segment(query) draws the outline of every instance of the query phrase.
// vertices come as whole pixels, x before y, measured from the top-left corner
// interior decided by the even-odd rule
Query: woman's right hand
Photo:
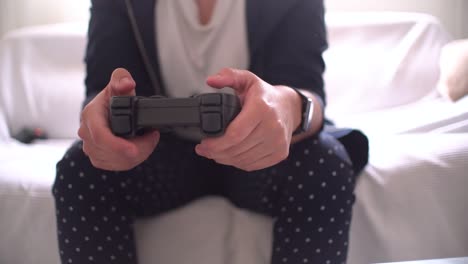
[[[116,171],[123,171],[132,169],[147,159],[154,150],[159,141],[160,135],[157,131],[151,132],[141,136],[129,139],[125,139],[114,135],[109,126],[109,108],[110,98],[113,96],[135,95],[135,82],[129,72],[124,69],[116,69],[112,74],[110,82],[83,110],[81,114],[78,136],[83,140],[83,151],[89,158],[93,166],[100,169]]]

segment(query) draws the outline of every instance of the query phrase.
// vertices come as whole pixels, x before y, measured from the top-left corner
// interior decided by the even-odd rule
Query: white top
[[[175,97],[187,97],[195,94],[220,91],[207,86],[205,82],[208,76],[216,73],[224,67],[231,67],[246,70],[249,64],[246,21],[245,0],[217,0],[211,19],[206,25],[200,24],[198,8],[194,0],[158,0],[156,6],[156,24],[158,52],[161,68],[161,72],[168,96]],[[223,92],[231,92],[231,89],[223,90]]]

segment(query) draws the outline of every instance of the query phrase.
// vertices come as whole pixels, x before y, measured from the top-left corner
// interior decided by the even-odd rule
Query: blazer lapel
[[[251,55],[254,56],[263,43],[266,41],[269,35],[274,29],[277,24],[281,22],[282,18],[287,14],[289,10],[297,4],[301,0],[246,0],[246,6],[249,46]]]

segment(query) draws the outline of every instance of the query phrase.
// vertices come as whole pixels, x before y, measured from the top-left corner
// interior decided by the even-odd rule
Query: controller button
[[[118,135],[127,135],[131,134],[132,130],[131,124],[131,120],[130,116],[113,116],[112,119],[112,130]]]
[[[221,94],[213,93],[211,94],[206,94],[201,97],[201,104],[205,106],[206,105],[221,105],[222,101]]]
[[[218,133],[222,131],[222,119],[220,114],[218,113],[205,113],[203,114],[202,115],[202,124],[203,132],[207,133],[212,134]]]
[[[112,108],[130,108],[132,104],[132,98],[128,97],[113,97],[112,100],[112,104],[111,102]]]

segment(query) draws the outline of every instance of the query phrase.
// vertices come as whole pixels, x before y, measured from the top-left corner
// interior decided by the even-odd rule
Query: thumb
[[[248,90],[252,85],[260,79],[257,76],[250,72],[245,70],[240,70],[229,68],[223,68],[218,74],[207,77],[206,83],[210,86],[214,88],[218,88],[229,87],[235,90],[238,95],[242,94]]]
[[[135,94],[135,90],[136,84],[133,78],[130,73],[126,70],[122,68],[119,68],[113,71],[108,87],[111,96],[134,96]]]

